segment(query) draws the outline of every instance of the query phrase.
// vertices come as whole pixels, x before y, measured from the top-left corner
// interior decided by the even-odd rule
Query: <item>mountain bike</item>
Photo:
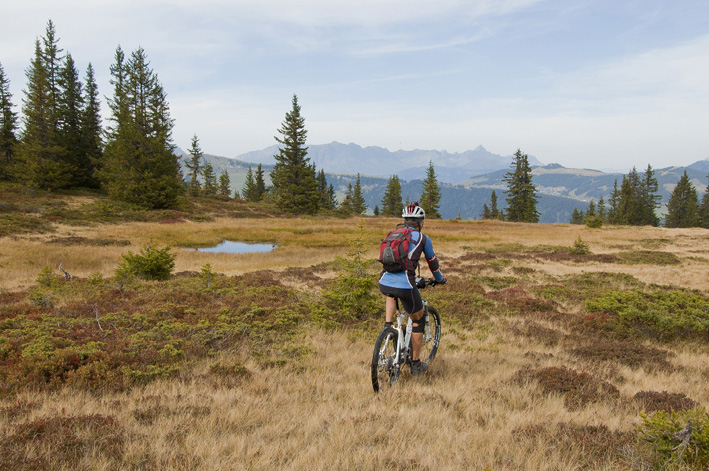
[[[409,366],[413,363],[411,337],[413,322],[408,313],[403,310],[399,311],[399,303],[397,298],[396,326],[385,327],[380,333],[376,341],[371,364],[371,376],[373,388],[375,392],[387,389],[397,382],[404,366]],[[425,300],[423,299],[425,328],[420,355],[420,360],[428,364],[432,362],[438,350],[441,333],[441,322],[439,312]],[[426,280],[422,278],[417,278],[417,287],[420,289],[437,284],[435,280]]]

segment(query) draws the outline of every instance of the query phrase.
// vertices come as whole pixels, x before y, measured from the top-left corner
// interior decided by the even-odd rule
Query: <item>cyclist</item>
[[[424,209],[415,202],[403,208],[402,214],[405,226],[413,228],[409,250],[409,258],[413,263],[413,269],[406,270],[398,273],[392,273],[382,270],[379,282],[380,291],[386,296],[386,313],[385,326],[391,326],[396,309],[396,298],[400,299],[406,312],[410,313],[412,321],[412,360],[411,373],[416,375],[425,372],[429,366],[425,363],[420,361],[420,354],[425,326],[423,315],[423,305],[421,296],[416,284],[416,272],[422,252],[437,283],[446,283],[447,279],[441,273],[438,260],[434,252],[430,238],[421,232],[424,223],[425,215]]]

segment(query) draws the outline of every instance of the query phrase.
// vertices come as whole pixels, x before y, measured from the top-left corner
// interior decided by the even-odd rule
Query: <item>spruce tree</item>
[[[96,170],[102,158],[103,149],[102,136],[103,132],[101,122],[100,100],[93,67],[89,63],[86,72],[83,101],[84,107],[81,113],[81,145],[83,158],[85,163],[89,168],[88,177],[86,184],[90,187],[98,187],[99,183],[96,177]]]
[[[58,110],[62,93],[60,83],[60,73],[62,58],[59,54],[64,51],[58,47],[59,40],[56,36],[56,31],[53,22],[49,20],[46,28],[45,35],[42,39],[43,43],[42,53],[42,57],[45,68],[47,74],[49,99],[48,104],[51,120],[55,130],[59,128],[59,116]]]
[[[574,208],[571,219],[570,220],[570,224],[573,224],[578,225],[582,224],[585,218],[585,214],[583,210],[579,211],[578,208]]]
[[[609,199],[609,206],[608,211],[605,218],[608,223],[613,224],[618,224],[618,209],[620,197],[620,191],[618,186],[617,178],[614,182],[614,186]]]
[[[659,219],[654,210],[659,207],[662,197],[659,193],[659,185],[657,180],[654,175],[652,167],[649,163],[643,178],[640,192],[641,206],[641,217],[640,224],[643,225],[659,226]]]
[[[84,99],[81,80],[72,57],[68,52],[65,57],[64,65],[59,71],[57,82],[60,93],[57,98],[57,124],[59,140],[66,152],[66,161],[73,169],[70,185],[88,187],[93,179],[93,165],[85,151],[82,130],[82,114],[84,107]]]
[[[274,137],[280,145],[278,154],[274,156],[276,161],[271,174],[272,190],[279,207],[286,213],[295,214],[313,214],[318,211],[320,200],[315,168],[309,162],[305,145],[307,134],[296,95],[294,94],[292,100],[292,110],[286,113],[285,119],[278,131],[282,137]]]
[[[250,165],[247,173],[245,182],[242,187],[241,194],[245,201],[252,202],[258,201],[257,189],[253,171]]]
[[[665,221],[665,227],[672,228],[680,228],[697,227],[699,224],[699,210],[698,195],[685,170],[683,175],[675,187],[670,197],[667,207],[667,215]]]
[[[492,219],[491,212],[490,208],[488,207],[487,203],[484,203],[482,213],[481,211],[480,218],[484,220],[487,219]]]
[[[35,56],[26,72],[28,80],[22,107],[24,127],[20,143],[17,149],[17,161],[13,169],[13,174],[16,180],[29,186],[50,190],[55,190],[68,186],[74,169],[66,161],[66,150],[61,144],[58,133],[55,108],[52,103],[54,93],[51,89],[43,52],[38,39],[35,44]]]
[[[389,180],[385,189],[385,192],[381,202],[380,215],[387,216],[398,217],[402,214],[403,206],[400,181],[397,175],[392,175]]]
[[[363,197],[362,190],[360,180],[360,175],[358,172],[356,181],[353,189],[352,196],[352,213],[361,215],[367,210],[367,206]]]
[[[600,220],[605,221],[607,213],[606,210],[606,205],[603,196],[601,196],[598,203],[598,216],[602,219]]]
[[[536,188],[532,181],[532,174],[527,155],[523,153],[518,149],[513,158],[511,165],[511,171],[507,172],[503,180],[508,184],[507,195],[507,205],[506,220],[514,222],[531,222],[535,223],[539,221],[539,214],[536,208],[537,203]]]
[[[500,210],[498,209],[497,196],[495,190],[492,190],[491,196],[490,217],[493,219],[501,219],[502,216]]]
[[[17,124],[17,114],[13,111],[12,96],[9,87],[10,82],[6,77],[1,62],[0,64],[0,180],[6,179],[10,179],[10,169],[13,164],[17,142],[16,134]]]
[[[201,189],[198,177],[201,173],[201,160],[203,156],[203,153],[199,145],[199,139],[195,133],[191,141],[191,146],[188,152],[190,153],[191,157],[185,161],[185,166],[187,167],[190,178],[188,189],[190,195],[195,196],[199,195]]]
[[[351,183],[349,183],[348,188],[342,201],[339,205],[339,210],[341,214],[346,215],[351,215],[353,212],[353,187]]]
[[[203,189],[203,194],[208,196],[212,196],[217,194],[218,190],[217,177],[214,171],[213,166],[210,162],[206,162],[202,169]]]
[[[317,176],[318,191],[320,198],[320,209],[330,209],[327,178],[325,174],[324,169],[321,169]]]
[[[338,209],[338,204],[335,191],[332,183],[330,183],[328,189],[329,205],[329,209],[333,210]]]
[[[699,223],[701,227],[705,228],[709,228],[709,184],[705,190],[699,210]],[[709,179],[709,175],[707,175],[707,179]]]
[[[262,168],[262,164],[259,163],[254,177],[256,188],[256,201],[261,201],[267,193],[265,182],[264,172]]]
[[[172,140],[173,121],[170,117],[166,94],[157,76],[151,68],[144,50],[138,47],[127,61],[119,45],[115,55],[116,62],[111,68],[114,96],[109,102],[112,113],[112,125],[109,129],[100,178],[109,195],[113,198],[153,209],[174,207],[182,191],[182,176]]]
[[[434,168],[432,161],[429,161],[429,164],[426,175],[422,185],[422,191],[419,203],[426,213],[427,219],[436,219],[441,218],[439,211],[441,194]]]
[[[226,169],[224,169],[221,173],[218,180],[218,191],[220,195],[225,196],[229,196],[231,192],[230,185],[230,178]]]

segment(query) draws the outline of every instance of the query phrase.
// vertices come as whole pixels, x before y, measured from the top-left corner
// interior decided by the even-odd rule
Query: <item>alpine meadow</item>
[[[298,96],[294,94],[275,138],[279,146],[273,167],[249,166],[243,186],[235,187],[226,170],[216,174],[194,134],[188,156],[178,158],[167,95],[143,48],[127,53],[117,46],[113,58],[108,122],[102,123],[93,67],[81,82],[70,52],[63,52],[51,20],[29,64],[20,120],[0,68],[0,470],[140,470],[144,471],[315,470],[644,471],[709,469],[709,237],[709,196],[700,199],[686,172],[671,195],[663,228],[658,181],[650,165],[642,176],[634,169],[597,204],[592,200],[567,224],[539,224],[538,190],[528,156],[519,148],[496,190],[490,185],[481,219],[443,218],[440,210],[446,195],[430,160],[419,193],[392,174],[373,206],[364,177],[353,171],[343,192],[332,186],[338,179],[317,168],[308,156],[307,131]],[[399,223],[404,202],[420,201],[427,214],[423,231],[431,237],[447,283],[422,289],[422,296],[441,313],[442,333],[438,352],[424,374],[413,376],[407,366],[391,388],[374,393],[370,373],[375,341],[384,324],[385,297],[378,291],[379,249],[383,237]],[[217,253],[203,250],[227,241],[271,245],[267,252]],[[421,277],[432,277],[422,262]]]

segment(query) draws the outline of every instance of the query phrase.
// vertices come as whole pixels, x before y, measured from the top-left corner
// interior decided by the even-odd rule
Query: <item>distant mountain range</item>
[[[308,146],[308,156],[318,170],[323,169],[340,197],[346,192],[348,183],[354,183],[359,172],[365,199],[370,211],[381,202],[387,182],[391,175],[397,174],[402,182],[402,197],[413,201],[419,198],[429,161],[433,162],[434,168],[442,190],[441,213],[444,218],[478,219],[485,203],[489,204],[492,190],[496,190],[500,208],[505,207],[505,184],[502,179],[510,169],[512,157],[496,155],[479,146],[473,150],[460,153],[433,150],[391,151],[378,147],[362,147],[355,144],[334,143]],[[568,223],[574,208],[586,210],[590,200],[608,199],[615,181],[620,185],[624,174],[606,173],[597,170],[566,168],[558,164],[544,165],[530,155],[534,183],[539,194],[540,221],[547,223]],[[278,146],[238,155],[236,159],[209,155],[203,157],[211,163],[217,175],[226,170],[230,177],[232,189],[239,190],[243,187],[249,166],[255,171],[259,162],[267,176],[275,162],[274,155],[278,154]],[[701,196],[706,190],[709,159],[683,167],[673,167],[654,169],[664,204],[668,201],[673,189],[685,170]],[[638,166],[638,172],[644,172],[646,167]],[[183,151],[182,159],[190,157]]]
[[[435,150],[390,151],[384,148],[371,146],[364,148],[356,144],[344,144],[334,142],[324,145],[313,145],[308,147],[308,156],[318,169],[324,169],[326,173],[345,174],[357,174],[386,177],[396,174],[403,180],[424,179],[429,162],[433,162],[439,182],[454,184],[474,176],[485,174],[509,167],[512,161],[512,156],[503,156],[491,153],[481,146],[461,153],[451,153]],[[272,165],[276,162],[274,157],[278,152],[278,145],[240,155],[235,158],[242,161]],[[529,156],[530,165],[535,166],[542,165],[535,157]]]

